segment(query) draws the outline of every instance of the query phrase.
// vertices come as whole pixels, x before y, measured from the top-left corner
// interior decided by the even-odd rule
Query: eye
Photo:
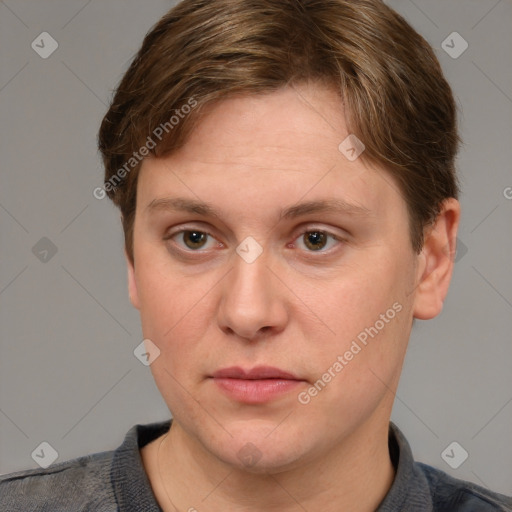
[[[214,247],[219,244],[209,233],[194,229],[187,230],[182,230],[169,235],[164,238],[164,240],[178,240],[182,243],[176,242],[183,248],[196,252],[200,249],[206,249]],[[208,246],[209,238],[213,245]]]
[[[299,245],[302,244],[307,248],[308,252],[325,252],[337,243],[342,241],[340,238],[328,232],[321,230],[313,229],[304,232],[295,240],[299,240]],[[330,240],[332,243],[328,244]]]
[[[217,247],[221,247],[224,245],[217,241],[210,233],[197,229],[182,229],[182,230],[172,233],[164,237],[164,241],[172,240],[179,249],[186,252],[202,252]],[[329,232],[318,229],[311,229],[302,232],[296,239],[297,246],[309,252],[326,252],[338,243],[343,242],[342,238]]]

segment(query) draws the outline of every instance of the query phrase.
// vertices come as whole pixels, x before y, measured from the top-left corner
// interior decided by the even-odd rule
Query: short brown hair
[[[98,141],[105,167],[105,191],[121,211],[127,253],[133,263],[133,230],[138,172],[142,161],[138,149],[157,157],[166,155],[183,145],[207,105],[237,94],[261,94],[306,81],[320,81],[336,89],[345,107],[347,126],[366,146],[363,157],[384,167],[397,181],[408,207],[412,247],[418,252],[422,249],[424,228],[436,219],[443,199],[459,196],[454,162],[459,142],[454,98],[431,47],[404,19],[380,0],[183,0],[167,13],[147,34],[140,49],[118,86],[109,109],[102,122]],[[152,135],[159,126],[167,127],[157,144]],[[178,114],[181,119],[175,125],[169,120]],[[182,116],[186,104],[195,106]]]

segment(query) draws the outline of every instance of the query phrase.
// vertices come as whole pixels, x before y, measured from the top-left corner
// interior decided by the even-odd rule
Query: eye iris
[[[201,247],[204,243],[206,239],[206,234],[201,232],[193,231],[185,231],[183,234],[185,243],[188,247],[193,249]]]
[[[326,237],[325,233],[320,232],[316,231],[314,232],[309,232],[304,235],[304,240],[307,247],[316,250],[322,249],[325,245]],[[317,244],[321,244],[321,246],[315,245]]]

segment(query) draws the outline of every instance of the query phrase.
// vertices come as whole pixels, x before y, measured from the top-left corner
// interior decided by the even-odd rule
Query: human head
[[[185,1],[169,11],[146,36],[141,48],[121,81],[100,129],[99,144],[105,167],[105,191],[121,210],[127,255],[133,261],[133,228],[138,174],[144,154],[163,156],[183,145],[207,106],[234,95],[269,93],[287,85],[310,81],[322,81],[338,91],[344,105],[348,130],[365,144],[363,157],[382,166],[394,177],[409,207],[411,245],[418,253],[422,245],[424,228],[434,220],[444,199],[458,194],[454,162],[457,149],[456,108],[451,90],[428,43],[395,12],[379,0],[352,1],[348,0],[259,0],[255,2],[224,0]]]
[[[458,194],[453,164],[457,143],[454,100],[429,46],[398,16],[380,2],[232,2],[183,2],[169,12],[146,37],[142,48],[120,85],[102,125],[100,141],[109,180],[123,173],[116,189],[107,191],[121,209],[126,238],[131,301],[140,311],[143,332],[162,352],[150,368],[178,427],[193,441],[229,464],[236,464],[236,452],[249,442],[263,452],[262,469],[282,469],[326,454],[365,425],[367,436],[388,418],[410,332],[413,318],[431,318],[440,311],[453,267],[442,251],[455,235],[459,212],[452,204],[450,216],[438,217],[444,203]],[[303,393],[328,374],[334,382],[316,395],[310,391],[291,403],[284,400],[242,408],[212,388],[212,372],[231,364],[245,368],[260,364],[278,366],[299,375]],[[343,250],[320,261],[289,245],[298,229],[294,216],[280,217],[281,210],[292,206],[306,194],[312,199],[338,198],[352,204],[345,213],[306,218],[338,225]],[[214,233],[219,243],[213,251],[195,256],[170,242],[177,224],[188,222],[196,232]],[[165,197],[208,200],[220,214],[210,215],[204,206],[190,208],[187,214],[170,213]],[[264,247],[256,261],[246,262],[234,249],[249,235]],[[366,145],[363,154],[350,162],[337,147],[351,133]],[[290,407],[295,414],[281,431],[279,421]]]

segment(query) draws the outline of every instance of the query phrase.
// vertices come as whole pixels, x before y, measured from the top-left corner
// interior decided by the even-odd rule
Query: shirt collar
[[[123,444],[115,450],[110,477],[119,510],[125,512],[139,512],[143,510],[147,512],[162,512],[153,493],[150,482],[143,465],[140,449],[145,445],[169,431],[171,419],[163,422],[133,426],[126,435]]]
[[[413,455],[409,444],[404,435],[394,423],[390,422],[389,428],[388,443],[391,459],[395,467],[396,473],[391,487],[384,499],[381,503],[376,512],[397,512],[414,510],[416,512],[432,512],[433,506],[429,483],[425,475],[421,469],[414,461]]]

